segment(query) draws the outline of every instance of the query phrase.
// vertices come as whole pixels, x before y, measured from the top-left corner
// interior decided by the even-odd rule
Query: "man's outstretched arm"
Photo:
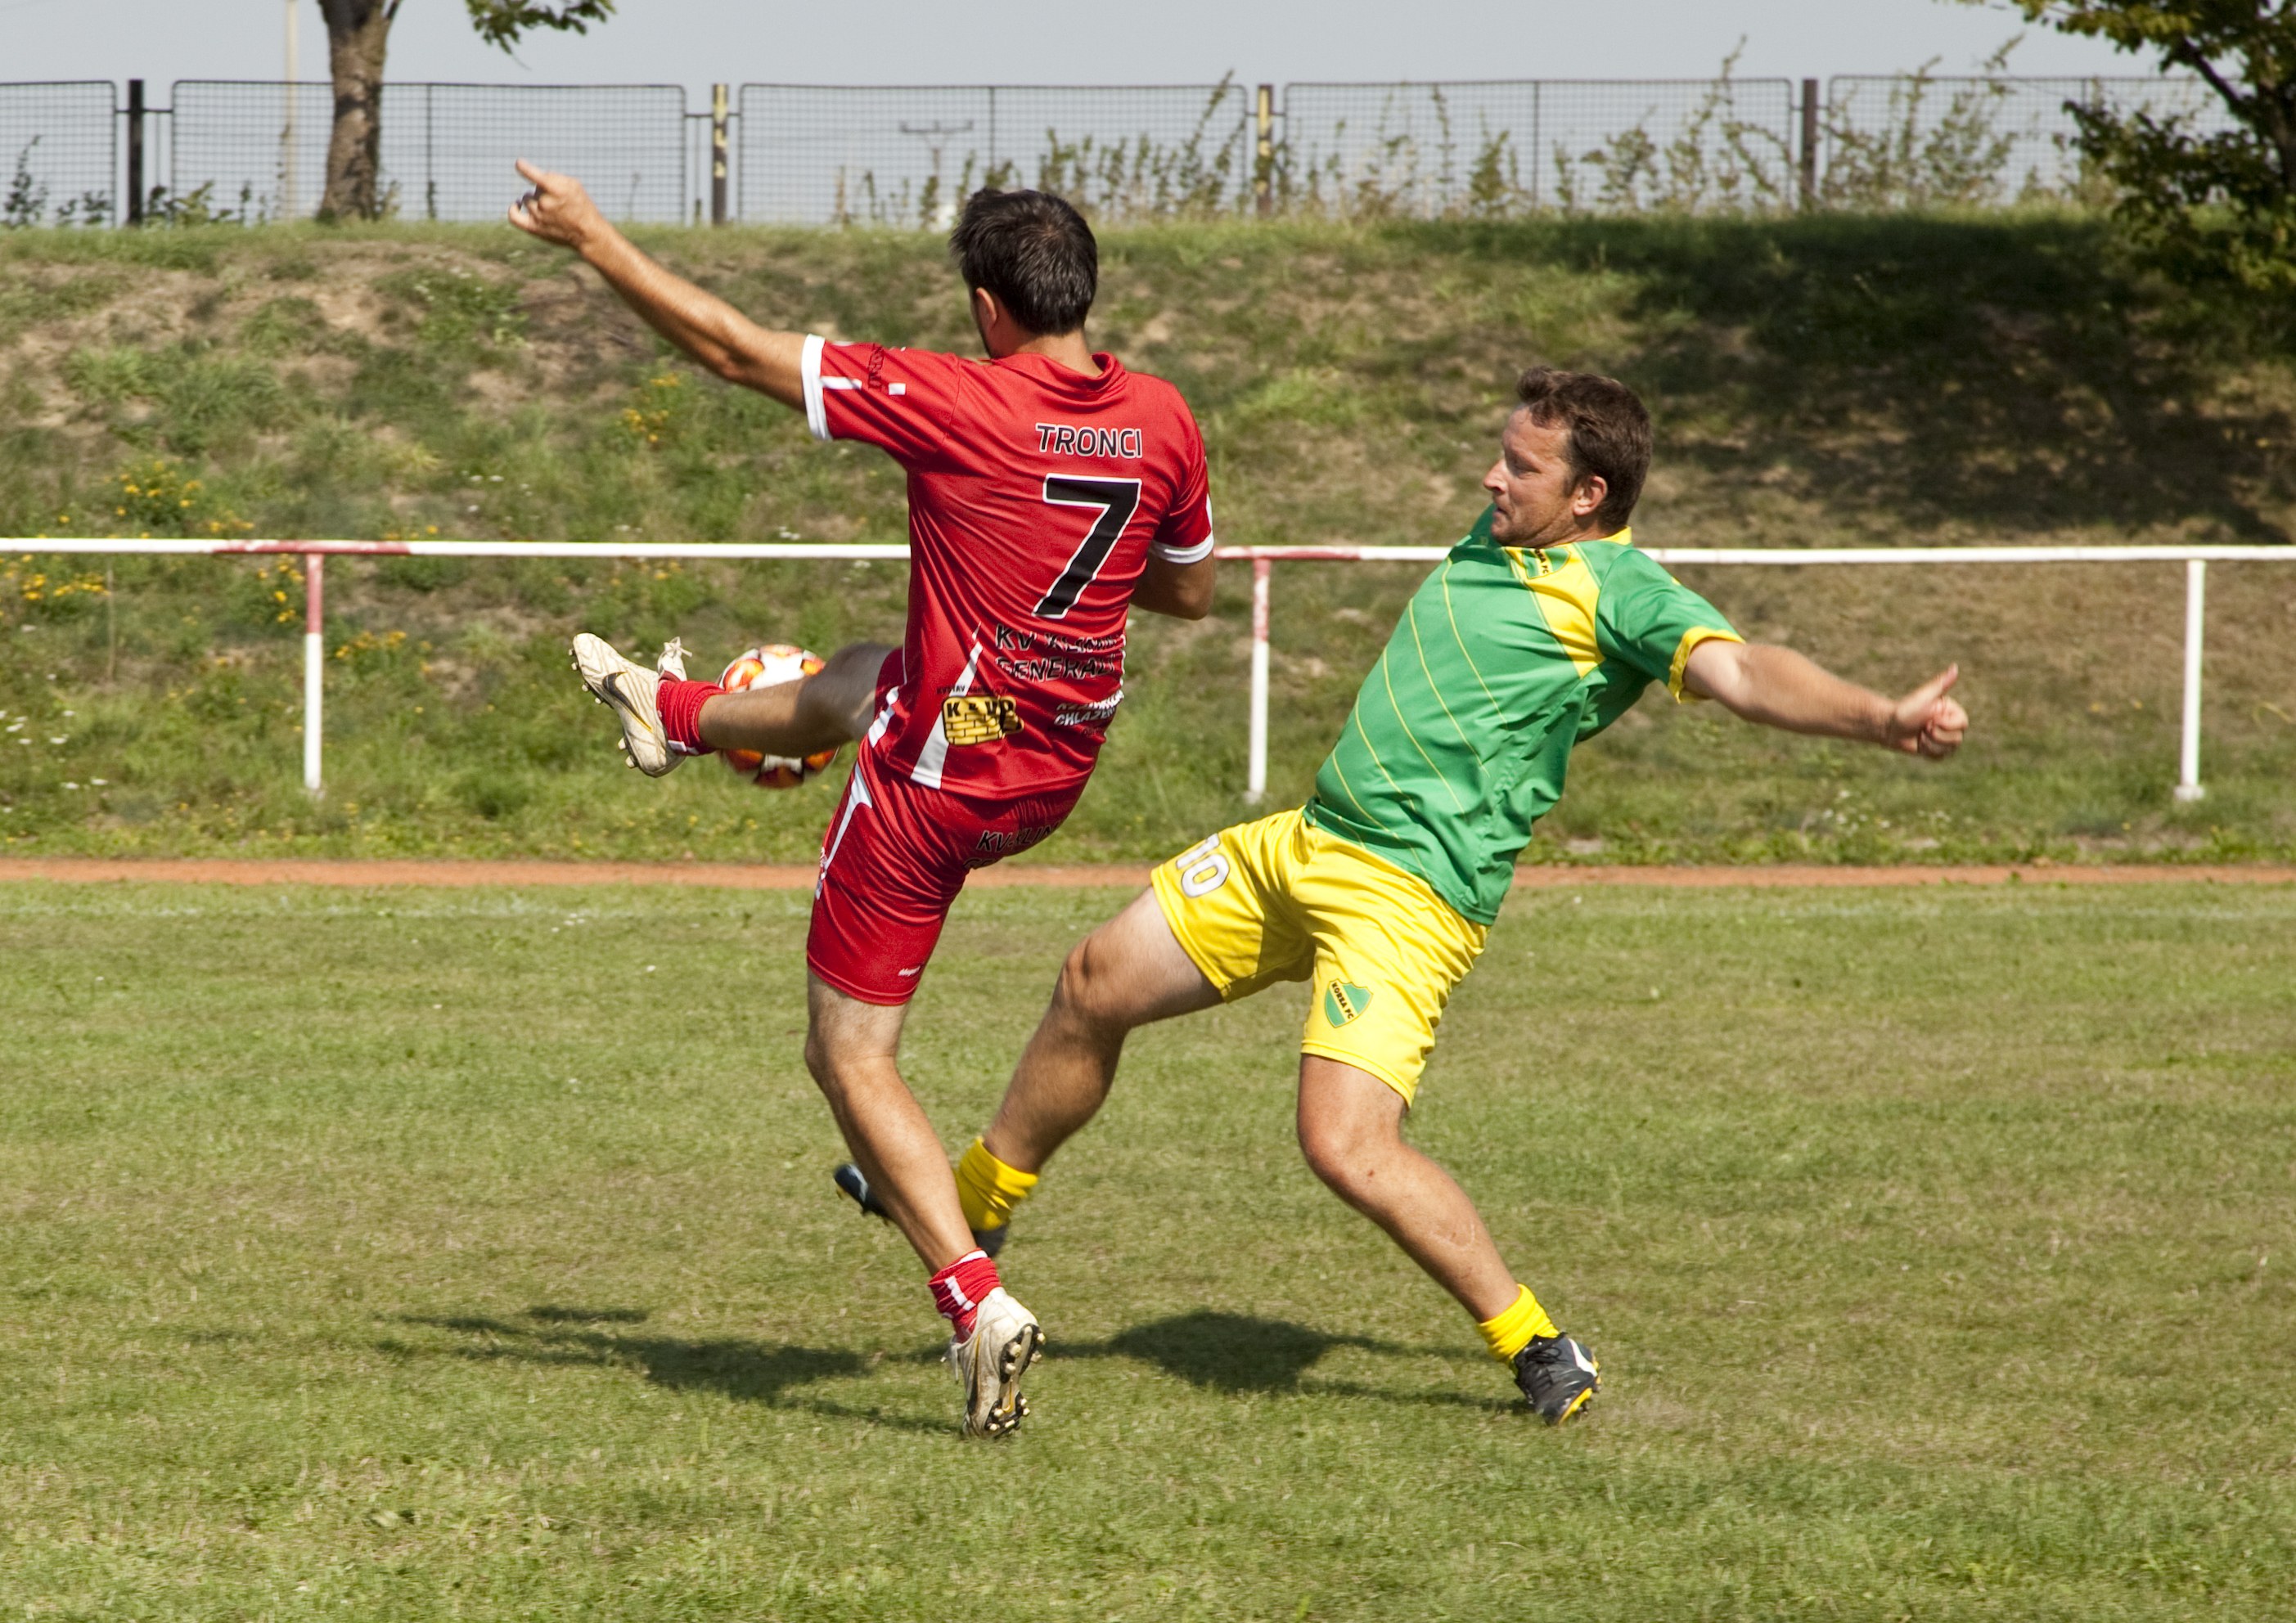
[[[601,214],[577,180],[543,170],[521,160],[516,168],[533,188],[507,211],[510,223],[538,238],[573,249],[652,327],[705,368],[731,382],[753,389],[798,410],[805,409],[800,369],[805,335],[761,328],[724,300],[670,273],[635,246]]]
[[[1964,709],[1948,695],[1959,675],[1952,666],[1900,699],[1893,700],[1830,674],[1803,655],[1783,646],[1738,643],[1712,639],[1694,646],[1684,668],[1684,685],[1749,720],[1800,734],[1868,742],[1906,753],[1942,759],[1958,748],[1969,722]]]

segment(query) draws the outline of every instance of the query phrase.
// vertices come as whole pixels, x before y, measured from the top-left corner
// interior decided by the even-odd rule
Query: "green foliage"
[[[92,272],[46,286],[23,282],[0,285],[0,343],[40,323],[68,319],[98,310],[112,303],[128,286],[127,279]]]
[[[1640,125],[1575,158],[1559,146],[1554,155],[1558,197],[1566,213],[1587,202],[1581,165],[1597,176],[1593,205],[1607,212],[1767,212],[1793,206],[1793,155],[1773,127],[1740,118],[1735,110],[1734,70],[1743,42],[1726,58],[1717,78],[1677,131],[1662,143]]]
[[[241,230],[211,228],[200,230],[157,231],[62,231],[49,229],[0,233],[0,263],[20,266],[29,264],[104,265],[155,270],[180,270],[206,274],[215,269],[227,246],[245,240]]]
[[[426,595],[459,586],[469,578],[472,561],[450,557],[411,556],[383,559],[376,567],[377,578],[381,583]]]
[[[240,329],[239,345],[251,355],[263,358],[317,353],[333,346],[333,336],[316,304],[304,297],[284,297],[269,299],[247,318]]]
[[[1280,140],[1267,167],[1271,204],[1278,214],[1368,222],[1419,217],[1496,221],[1553,214],[1714,213],[1762,216],[1795,207],[1798,181],[1790,139],[1768,119],[1749,118],[1739,110],[1734,48],[1687,115],[1653,134],[1657,108],[1589,150],[1578,151],[1558,141],[1546,154],[1526,149],[1520,130],[1491,127],[1485,113],[1472,130],[1464,127],[1442,87],[1399,86],[1382,106],[1365,149],[1349,168],[1337,152],[1320,158]],[[1415,128],[1422,93],[1434,127],[1429,140]],[[1542,203],[1538,166],[1544,162],[1553,170]]]
[[[0,197],[0,227],[20,228],[43,224],[46,208],[47,188],[37,181],[30,169],[30,158],[41,137],[35,136],[19,152],[5,197]]]
[[[109,594],[102,572],[88,569],[84,561],[57,561],[45,568],[43,561],[29,555],[0,561],[0,604],[21,617],[23,623],[35,625],[77,618],[80,611]]]
[[[185,475],[180,465],[155,457],[134,464],[114,476],[109,513],[100,498],[77,523],[81,533],[231,539],[253,528],[227,504],[218,500],[205,480]]]
[[[206,182],[180,195],[163,186],[153,186],[147,199],[144,217],[146,226],[197,229],[217,225],[250,225],[265,222],[264,208],[256,199],[251,183],[243,183],[236,207],[218,203],[214,195],[214,182]]]
[[[1954,88],[1941,114],[1924,116],[1938,91],[1933,80],[1934,61],[1890,85],[1885,111],[1877,122],[1864,117],[1846,101],[1835,100],[1824,111],[1828,158],[1822,184],[1822,199],[1828,206],[1873,211],[1981,206],[2000,202],[2001,176],[2014,142],[1997,126],[1997,108],[2010,88],[2003,78],[2008,47],[1990,58],[1980,83]]]
[[[464,0],[471,23],[481,40],[508,53],[522,35],[536,29],[586,34],[593,23],[602,24],[614,14],[616,0],[567,0],[556,6],[538,0]]]
[[[1048,130],[1047,151],[1035,185],[1062,195],[1100,217],[1134,221],[1207,217],[1244,207],[1250,168],[1249,121],[1234,121],[1233,104],[1241,104],[1246,93],[1229,73],[1214,88],[1192,132],[1175,145],[1165,148],[1144,135],[1128,143],[1102,143],[1092,137],[1064,143]],[[1210,143],[1216,123],[1227,126],[1229,133],[1215,145]],[[960,183],[958,197],[970,188]]]
[[[2170,271],[2192,282],[2227,281],[2242,289],[2284,298],[2296,291],[2296,193],[2278,156],[2251,135],[2235,131],[2200,136],[2176,118],[2159,119],[2141,111],[2122,118],[2097,108],[2079,108],[2084,150],[2100,171],[2121,190],[2116,209]]]
[[[377,283],[380,291],[414,307],[415,330],[424,343],[441,348],[489,348],[517,343],[524,332],[525,316],[520,306],[521,290],[516,282],[495,282],[461,265],[444,269],[411,270],[389,275]]]
[[[76,350],[66,359],[65,374],[67,381],[86,401],[105,405],[118,405],[151,391],[152,351],[135,347],[107,347]]]
[[[1025,184],[1060,193],[1103,225],[1241,216],[1253,207],[1252,180],[1259,171],[1248,124],[1236,117],[1246,91],[1229,74],[1212,89],[1188,135],[1169,143],[1144,134],[1128,140],[1091,135],[1065,139],[1055,127],[1046,130],[1043,154],[1033,175],[1021,175],[1011,160],[988,160],[969,146],[955,152],[935,146],[931,170],[922,181],[905,179],[897,186],[881,185],[874,170],[838,174],[830,218],[833,225],[943,230],[961,201],[978,188]]]
[[[923,1623],[985,1584],[1043,1623],[1382,1622],[1413,1618],[2165,1623],[2284,1615],[2296,1536],[2285,1414],[2296,1301],[2281,1249],[2291,1218],[2296,895],[2283,886],[1698,893],[1585,887],[1517,895],[1450,1008],[1409,1134],[1473,1193],[1502,1250],[1603,1364],[1606,1390],[1570,1430],[1538,1428],[1457,1308],[1301,1164],[1290,1128],[1303,996],[1292,987],[1138,1032],[1107,1111],[1058,1159],[1018,1219],[1004,1275],[1050,1331],[1028,1425],[1009,1447],[966,1447],[914,1257],[830,1191],[841,1144],[800,1059],[806,891],[237,889],[29,882],[0,890],[0,1181],[9,1192],[10,1312],[0,1318],[9,1598],[62,1619],[503,1618],[542,1623]],[[1127,893],[973,889],[961,898],[905,1032],[903,1069],[953,1147],[984,1125],[1068,948]],[[518,792],[471,769],[434,786],[443,806]],[[141,816],[175,816],[165,779],[130,787]],[[714,1002],[677,990],[713,973],[734,987]]]
[[[0,230],[22,230],[52,224],[58,226],[98,226],[108,223],[112,209],[109,193],[91,190],[49,210],[49,188],[31,173],[31,159],[42,138],[36,135],[19,150],[4,193],[0,193]]]
[[[65,379],[91,404],[114,408],[110,417],[115,431],[130,443],[152,441],[190,455],[241,448],[254,431],[280,425],[291,413],[291,391],[276,373],[258,357],[224,350],[202,340],[190,340],[160,350],[119,346],[75,350],[66,359]]]
[[[2240,127],[2226,134],[2202,135],[2184,118],[2118,113],[2103,106],[2075,106],[2084,151],[2105,179],[2120,190],[2117,210],[2173,271],[2190,281],[2217,280],[2284,299],[2296,291],[2296,10],[2251,0],[2016,0],[2025,14],[2070,34],[2101,38],[2131,53],[2156,53],[2164,63],[2197,74],[2210,85]]]

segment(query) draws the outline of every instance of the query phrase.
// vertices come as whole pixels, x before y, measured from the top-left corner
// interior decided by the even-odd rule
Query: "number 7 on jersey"
[[[1085,588],[1095,578],[1140,504],[1141,480],[1116,480],[1046,476],[1043,498],[1046,504],[1095,508],[1098,513],[1084,539],[1034,611],[1038,619],[1063,619]]]

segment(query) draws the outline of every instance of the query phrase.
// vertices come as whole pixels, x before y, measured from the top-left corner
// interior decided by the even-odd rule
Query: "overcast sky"
[[[1534,0],[1326,0],[1316,5],[1249,0],[1168,0],[1146,5],[898,0],[791,6],[742,0],[623,0],[617,19],[586,37],[541,36],[508,59],[475,40],[459,0],[406,0],[390,47],[390,78],[531,83],[669,82],[703,90],[711,80],[840,84],[1210,83],[1232,69],[1242,81],[1707,77],[1742,37],[1742,75],[1800,77],[1908,70],[1935,57],[1942,72],[1964,71],[2022,30],[2012,70],[2028,74],[2142,73],[2152,64],[2024,25],[2012,11],[1934,0],[1607,0],[1562,6]],[[0,0],[0,80],[145,78],[160,102],[166,81],[192,78],[278,79],[283,74],[284,0]],[[324,36],[316,0],[301,0],[299,60],[304,78],[325,78]]]

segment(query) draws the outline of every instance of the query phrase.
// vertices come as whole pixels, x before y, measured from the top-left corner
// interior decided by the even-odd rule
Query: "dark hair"
[[[969,289],[988,289],[1024,328],[1038,335],[1063,334],[1082,328],[1096,291],[1097,247],[1091,230],[1075,209],[1059,195],[1037,191],[982,189],[968,198],[950,240],[950,251]]]
[[[1627,525],[1643,488],[1652,458],[1653,439],[1651,420],[1639,398],[1625,385],[1608,376],[1536,366],[1522,373],[1516,388],[1521,406],[1539,426],[1568,430],[1568,449],[1575,480],[1591,474],[1601,477],[1608,487],[1605,498],[1591,517],[1614,532]]]

